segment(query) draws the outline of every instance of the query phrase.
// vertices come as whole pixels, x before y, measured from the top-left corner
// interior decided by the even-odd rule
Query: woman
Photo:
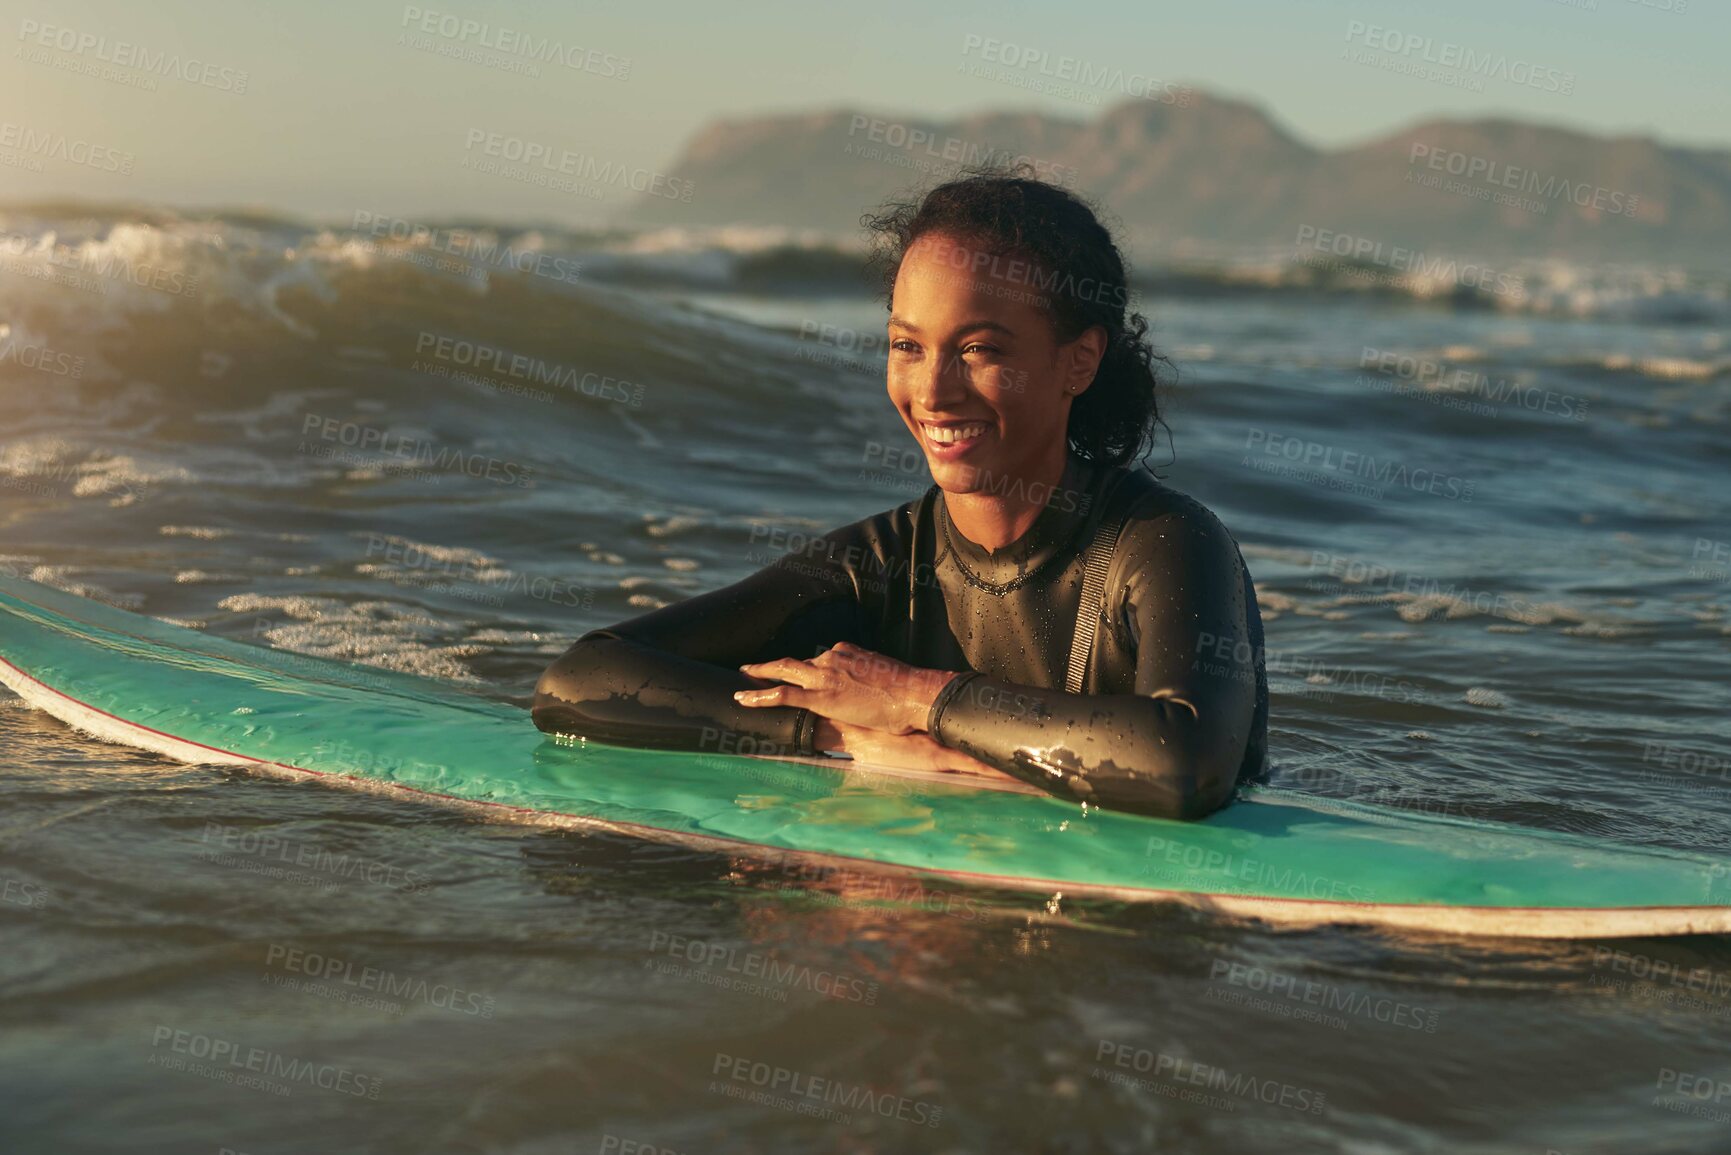
[[[1009,775],[1075,801],[1172,818],[1200,818],[1226,803],[1239,779],[1262,771],[1267,709],[1260,619],[1250,579],[1234,540],[1209,511],[1137,467],[1158,417],[1146,319],[1128,312],[1125,267],[1114,240],[1081,199],[1016,171],[979,170],[870,220],[890,306],[887,390],[936,482],[922,498],[843,527],[735,584],[582,636],[539,680],[532,714],[541,729],[615,744],[785,754],[841,753],[879,764]]]

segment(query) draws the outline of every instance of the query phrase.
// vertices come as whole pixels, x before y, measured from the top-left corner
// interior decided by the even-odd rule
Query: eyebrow
[[[1015,336],[1015,331],[1001,323],[984,319],[977,319],[964,323],[956,328],[956,332],[970,332],[983,329],[999,332],[1009,336]],[[915,333],[921,332],[919,327],[893,315],[889,318],[889,326],[899,327]]]

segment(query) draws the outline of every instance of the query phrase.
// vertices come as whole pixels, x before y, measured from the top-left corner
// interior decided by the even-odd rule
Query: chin
[[[965,494],[986,488],[981,482],[997,475],[995,467],[989,463],[959,462],[932,462],[928,457],[928,468],[934,481],[947,493]]]

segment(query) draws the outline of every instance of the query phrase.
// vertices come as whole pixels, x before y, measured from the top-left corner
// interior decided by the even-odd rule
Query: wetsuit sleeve
[[[785,755],[812,754],[816,717],[804,707],[746,707],[732,700],[733,691],[778,684],[743,674],[738,665],[790,656],[809,658],[841,639],[865,645],[870,585],[858,581],[858,561],[872,545],[863,522],[820,537],[733,584],[581,636],[539,679],[532,704],[533,723],[543,731],[619,745],[718,752]]]
[[[927,717],[933,739],[1065,798],[1166,818],[1199,819],[1225,803],[1233,790],[1258,715],[1259,620],[1239,550],[1217,518],[1187,500],[1126,523],[1113,568],[1123,574],[1109,583],[1106,605],[1117,627],[1130,633],[1137,653],[1133,693],[1077,694],[1014,683],[969,670],[948,682]]]

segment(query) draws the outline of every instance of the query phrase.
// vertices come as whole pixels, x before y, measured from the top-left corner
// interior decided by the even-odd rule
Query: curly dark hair
[[[877,273],[887,308],[901,264],[912,243],[927,233],[942,233],[993,259],[1024,261],[1030,270],[1025,279],[1052,322],[1059,342],[1067,343],[1095,324],[1105,328],[1109,340],[1092,384],[1073,401],[1066,432],[1069,445],[1079,457],[1112,467],[1141,460],[1162,421],[1158,409],[1156,364],[1170,370],[1170,362],[1151,347],[1146,317],[1130,311],[1127,266],[1115,241],[1092,205],[1072,192],[1035,178],[1033,166],[1025,161],[1012,166],[990,164],[964,169],[958,176],[908,201],[894,201],[860,219],[872,237],[868,268]]]

